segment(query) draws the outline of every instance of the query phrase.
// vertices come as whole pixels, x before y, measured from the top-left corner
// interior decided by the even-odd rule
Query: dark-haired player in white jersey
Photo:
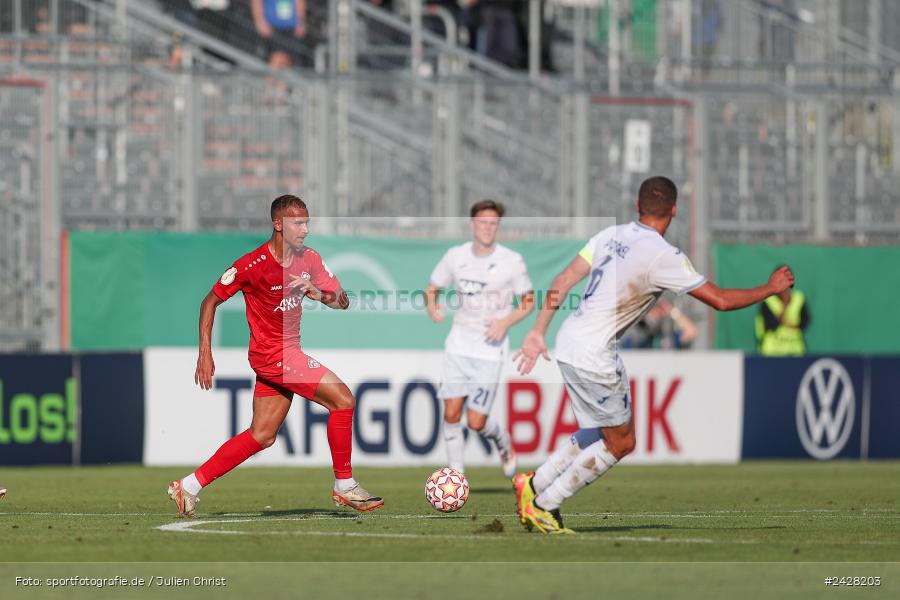
[[[532,287],[522,255],[497,243],[496,238],[505,206],[492,200],[483,200],[474,204],[470,211],[473,240],[449,249],[432,272],[425,296],[429,317],[436,322],[442,322],[445,317],[442,306],[436,301],[439,290],[453,286],[456,292],[459,304],[451,330],[445,342],[445,352],[439,397],[443,399],[445,408],[443,429],[450,467],[463,472],[463,431],[461,422],[462,408],[467,407],[467,426],[497,446],[504,475],[511,478],[516,472],[516,457],[509,435],[497,421],[489,416],[495,398],[504,359],[508,349],[508,330],[531,313],[534,305]],[[514,300],[518,297],[519,305],[514,308]]]
[[[767,283],[750,289],[721,289],[696,272],[687,256],[662,238],[676,213],[677,188],[671,180],[659,176],[646,179],[640,186],[637,203],[638,221],[610,227],[598,232],[554,280],[532,329],[514,357],[522,374],[530,372],[539,356],[550,359],[544,336],[557,308],[573,286],[589,276],[578,310],[568,317],[558,332],[554,352],[580,429],[569,443],[558,449],[532,474],[517,474],[514,479],[520,520],[527,529],[537,528],[544,533],[574,533],[564,527],[558,508],[567,499],[603,474],[635,448],[628,380],[617,350],[617,339],[652,307],[664,290],[691,295],[718,310],[734,310],[757,303],[794,285],[794,275],[786,265],[773,272]]]

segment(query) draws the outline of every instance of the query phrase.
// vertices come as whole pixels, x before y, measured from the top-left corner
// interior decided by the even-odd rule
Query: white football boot
[[[175,503],[178,509],[179,514],[179,518],[188,517],[193,518],[195,515],[195,509],[200,500],[199,496],[191,494],[183,489],[181,480],[176,480],[171,483],[167,490],[169,496]]]

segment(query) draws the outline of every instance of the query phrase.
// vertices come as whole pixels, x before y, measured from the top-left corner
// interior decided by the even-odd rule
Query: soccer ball
[[[427,479],[425,485],[425,498],[433,508],[441,512],[447,513],[454,512],[462,508],[468,499],[469,485],[465,476],[454,469],[446,467],[431,474]]]

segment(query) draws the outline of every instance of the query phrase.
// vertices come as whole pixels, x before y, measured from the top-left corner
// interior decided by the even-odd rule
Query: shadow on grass
[[[596,532],[601,533],[606,532],[610,533],[646,530],[692,531],[753,531],[779,529],[786,529],[786,527],[778,525],[757,527],[681,527],[670,525],[636,525],[632,526],[607,526],[585,527],[574,527],[575,532]]]
[[[359,514],[355,512],[351,513],[347,512],[317,508],[299,508],[295,509],[283,509],[251,511],[244,512],[236,511],[224,511],[209,513],[214,516],[241,517],[279,517],[292,516],[325,517],[355,519]]]
[[[482,487],[472,488],[471,487],[470,494],[474,495],[487,494],[507,494],[515,498],[515,493],[511,485],[509,486]]]
[[[375,510],[371,513],[346,510],[332,510],[317,508],[298,508],[296,509],[276,509],[253,511],[223,511],[207,513],[207,516],[240,518],[263,517],[288,517],[329,518],[350,520],[365,519],[367,514],[382,514]],[[423,516],[438,519],[462,519],[477,520],[477,515],[461,514],[442,514],[435,511],[434,515],[430,513]]]

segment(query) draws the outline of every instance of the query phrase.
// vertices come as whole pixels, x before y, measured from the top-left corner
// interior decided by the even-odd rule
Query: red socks
[[[227,441],[218,449],[214,455],[194,472],[200,484],[205,487],[210,483],[228,472],[261,450],[261,446],[253,437],[248,429]],[[352,429],[353,409],[343,409],[330,412],[327,424],[327,437],[332,456],[334,474],[337,479],[352,478],[351,456],[352,446]]]
[[[205,487],[210,483],[228,472],[261,450],[262,446],[255,440],[248,429],[227,441],[217,450],[215,454],[196,470],[195,474],[200,484]],[[331,423],[329,419],[329,441]],[[347,456],[349,461],[349,450]]]
[[[352,477],[351,457],[352,445],[352,429],[353,409],[343,409],[330,411],[327,426],[327,437],[332,456],[335,479],[346,479]]]

